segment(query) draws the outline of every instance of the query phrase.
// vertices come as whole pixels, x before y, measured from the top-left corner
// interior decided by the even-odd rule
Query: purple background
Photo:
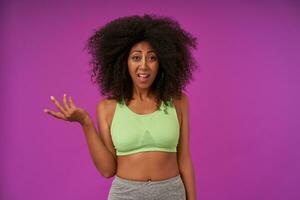
[[[0,200],[27,200],[106,199],[113,178],[106,179],[97,171],[92,162],[82,130],[79,124],[56,119],[43,112],[44,107],[57,110],[48,97],[52,95],[61,100],[64,92],[72,96],[76,105],[89,111],[95,123],[95,110],[97,102],[102,98],[90,80],[88,69],[89,56],[83,49],[86,40],[94,29],[113,19],[126,15],[152,13],[174,17],[186,30],[192,33],[198,38],[199,48],[194,52],[200,67],[187,89],[190,100],[190,147],[195,170],[198,200],[267,200],[293,200],[300,199],[299,186],[300,182],[299,133],[299,102],[300,4],[296,1],[261,1],[238,3],[238,1],[212,1],[204,3],[185,1],[94,1],[32,1],[1,1],[0,9],[1,23],[1,83],[1,123],[0,146],[1,150],[0,181]]]

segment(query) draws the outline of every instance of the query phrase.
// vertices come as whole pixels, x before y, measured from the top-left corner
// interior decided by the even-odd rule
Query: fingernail
[[[54,97],[52,96],[49,97],[51,98],[49,99],[54,100]]]
[[[45,109],[42,111],[46,112],[49,110]]]
[[[64,95],[65,96],[66,96],[65,92]]]

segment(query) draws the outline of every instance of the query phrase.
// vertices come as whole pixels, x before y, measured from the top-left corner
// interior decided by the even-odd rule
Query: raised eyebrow
[[[135,52],[143,52],[140,50],[133,50],[132,53]],[[149,50],[147,53],[153,52],[156,53],[154,50]]]

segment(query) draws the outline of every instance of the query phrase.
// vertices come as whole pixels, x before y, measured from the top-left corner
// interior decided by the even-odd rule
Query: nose
[[[147,65],[146,58],[142,58],[144,59],[140,59],[142,60],[140,66],[140,68],[145,69],[147,68]]]

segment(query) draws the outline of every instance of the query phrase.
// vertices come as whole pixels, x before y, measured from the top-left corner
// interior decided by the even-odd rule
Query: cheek
[[[154,67],[153,71],[156,75],[157,74],[159,70],[159,66],[158,65]]]
[[[132,67],[128,67],[128,72],[131,78],[134,79],[135,79],[136,73],[134,68]]]
[[[134,70],[134,67],[129,61],[128,64],[128,70],[131,75]]]

